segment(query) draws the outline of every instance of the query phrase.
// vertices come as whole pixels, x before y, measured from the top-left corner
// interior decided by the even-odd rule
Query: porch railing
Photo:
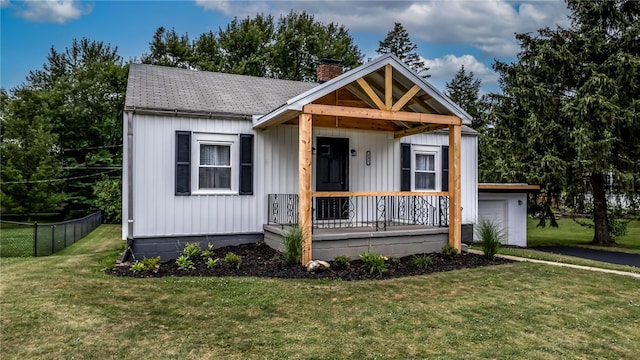
[[[312,228],[317,229],[368,227],[376,231],[383,231],[395,226],[418,225],[442,227],[448,226],[449,201],[448,193],[420,193],[398,192],[368,193],[331,193],[317,192],[312,194],[313,200]],[[268,194],[268,223],[282,226],[298,224],[298,194]]]

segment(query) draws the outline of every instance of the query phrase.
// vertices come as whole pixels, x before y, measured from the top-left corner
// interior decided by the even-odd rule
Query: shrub
[[[301,262],[302,250],[303,233],[301,229],[297,227],[293,227],[285,234],[284,239],[284,253],[285,261],[290,264],[295,264]]]
[[[119,179],[110,179],[103,175],[102,179],[97,182],[93,185],[94,204],[98,209],[102,211],[103,219],[104,222],[110,224],[117,224],[121,223],[122,213],[122,206],[121,183]]]
[[[412,258],[412,263],[417,267],[420,269],[425,269],[433,264],[433,258],[429,255],[423,255],[417,256],[419,255],[414,255]]]
[[[388,270],[388,263],[387,265],[388,258],[380,254],[373,252],[366,252],[360,255],[361,260],[364,262],[365,266],[369,268],[370,273],[378,272],[380,276],[381,275]]]
[[[149,258],[143,257],[142,263],[144,267],[144,270],[149,272],[154,271],[156,271],[156,268],[159,267],[160,263],[160,256],[158,256],[153,258]]]
[[[454,247],[449,244],[446,244],[442,249],[442,254],[447,257],[452,257],[458,254],[458,250]]]
[[[207,249],[202,251],[200,255],[204,258],[212,258],[214,254],[213,252],[214,248],[212,244],[208,242]]]
[[[182,270],[189,271],[187,270],[192,270],[196,268],[194,264],[192,259],[185,255],[183,255],[176,259],[176,265],[177,263],[179,269]]]
[[[186,243],[182,252],[182,256],[183,255],[191,259],[195,259],[201,255],[201,249],[199,243]]]
[[[334,258],[334,265],[339,268],[346,268],[350,267],[350,262],[351,260],[349,256],[343,255],[339,255]]]
[[[233,253],[234,252],[228,252],[223,260],[229,265],[234,266],[239,269],[242,260],[240,256]]]
[[[209,257],[206,263],[207,267],[207,268],[212,269],[218,265],[219,259],[217,258],[214,259],[214,258]]]
[[[487,259],[492,260],[494,259],[497,252],[505,235],[504,231],[491,222],[486,220],[482,220],[479,224],[476,233],[478,238],[480,242],[481,247]]]
[[[144,257],[142,261],[137,261],[131,266],[130,270],[134,272],[156,272],[159,267],[160,263],[160,256],[152,258],[148,258]]]
[[[130,270],[133,272],[140,272],[144,271],[144,266],[141,261],[136,261],[135,263],[131,265]]]

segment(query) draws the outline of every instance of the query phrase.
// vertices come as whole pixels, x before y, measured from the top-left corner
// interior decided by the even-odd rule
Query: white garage
[[[484,219],[491,222],[503,230],[505,234],[505,245],[526,247],[527,223],[527,194],[531,192],[537,192],[541,188],[537,185],[519,184],[503,184],[481,183],[478,186],[478,223]]]

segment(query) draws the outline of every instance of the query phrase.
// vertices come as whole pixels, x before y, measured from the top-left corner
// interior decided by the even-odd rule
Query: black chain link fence
[[[0,221],[0,257],[14,257],[45,256],[50,255],[74,243],[83,238],[102,223],[102,215],[100,211],[82,218],[61,222],[40,224],[36,223],[27,223],[4,221]]]

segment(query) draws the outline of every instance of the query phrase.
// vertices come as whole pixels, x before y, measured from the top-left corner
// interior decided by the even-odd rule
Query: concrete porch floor
[[[345,255],[355,259],[359,258],[359,255],[367,251],[376,252],[386,256],[396,257],[435,252],[439,252],[448,241],[448,227],[436,227],[420,225],[405,225],[389,227],[384,231],[376,231],[374,227],[359,227],[323,229],[313,229],[312,240],[312,258],[322,260],[332,260],[339,255]],[[263,225],[264,241],[273,248],[283,252],[283,237],[292,228],[288,226],[270,225]]]

